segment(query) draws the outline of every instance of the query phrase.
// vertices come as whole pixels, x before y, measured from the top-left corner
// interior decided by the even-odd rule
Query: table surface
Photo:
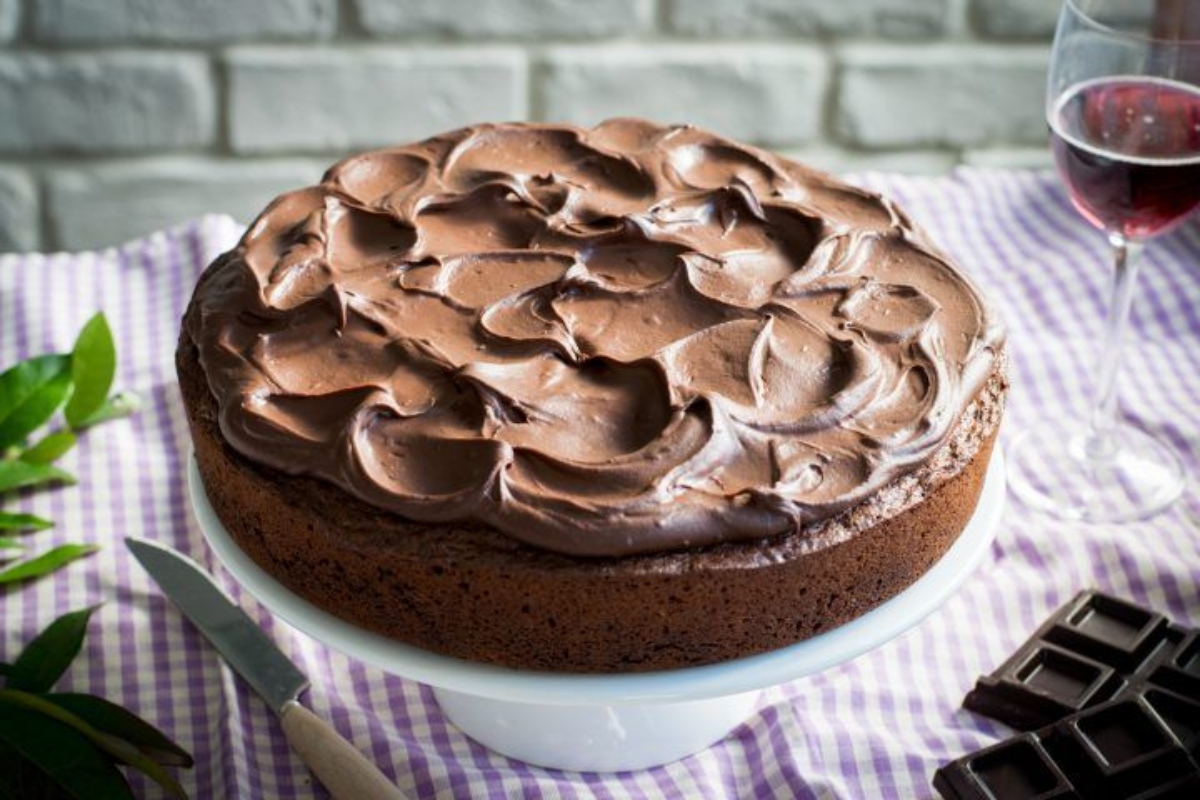
[[[468,740],[442,717],[427,688],[349,659],[271,618],[216,565],[189,511],[183,470],[188,435],[171,362],[179,319],[200,269],[241,234],[233,219],[209,217],[116,249],[84,254],[0,256],[0,365],[43,352],[68,350],[82,323],[99,308],[105,310],[118,340],[118,387],[139,392],[147,404],[137,416],[90,430],[61,465],[82,477],[78,486],[5,499],[5,509],[41,513],[59,524],[29,539],[36,551],[68,540],[100,543],[102,551],[48,578],[2,591],[3,656],[10,656],[57,615],[99,602],[83,652],[58,688],[99,693],[142,714],[192,751],[197,765],[181,778],[193,798],[324,797],[299,760],[290,753],[276,721],[150,582],[120,542],[127,534],[167,541],[205,563],[314,682],[308,703],[369,755],[412,796],[526,798],[932,797],[931,776],[940,764],[1005,737],[1008,729],[961,709],[961,699],[978,675],[994,668],[1057,606],[1083,587],[1095,587],[1159,609],[1181,623],[1200,624],[1200,501],[1195,480],[1200,450],[1200,227],[1193,223],[1150,243],[1133,315],[1128,354],[1120,382],[1121,415],[1174,443],[1190,472],[1184,499],[1150,522],[1108,526],[1050,520],[1010,501],[988,558],[977,574],[936,613],[904,636],[845,665],[765,691],[756,714],[721,743],[681,762],[648,771],[610,775],[565,774],[512,762]],[[860,175],[856,181],[894,197],[998,302],[1009,326],[1013,386],[1001,440],[1047,416],[1079,419],[1085,412],[1108,291],[1106,241],[1077,217],[1055,177],[1046,173],[963,169],[945,178]],[[139,797],[160,797],[158,789],[134,776]]]

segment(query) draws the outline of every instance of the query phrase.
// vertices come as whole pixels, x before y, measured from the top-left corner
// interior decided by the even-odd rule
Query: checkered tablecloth
[[[763,692],[758,713],[711,749],[661,769],[609,775],[561,773],[512,762],[468,740],[441,715],[428,688],[354,661],[273,620],[216,565],[189,511],[183,467],[188,435],[171,362],[179,319],[200,269],[237,239],[241,228],[229,218],[211,217],[115,249],[83,254],[0,256],[0,366],[41,352],[68,350],[85,319],[104,309],[118,338],[119,387],[140,392],[147,404],[135,417],[89,431],[62,465],[82,477],[78,486],[6,500],[4,504],[56,519],[57,528],[30,536],[36,550],[71,540],[99,543],[102,551],[46,579],[0,591],[3,660],[62,612],[101,602],[83,653],[60,686],[102,694],[139,712],[194,752],[197,766],[182,779],[193,798],[324,797],[285,742],[276,721],[150,582],[120,541],[129,534],[167,541],[204,562],[314,681],[308,703],[369,755],[410,795],[420,798],[892,798],[932,797],[931,776],[938,765],[1008,734],[1003,727],[960,709],[961,698],[979,674],[993,669],[1050,611],[1083,587],[1093,586],[1159,609],[1180,622],[1200,624],[1200,499],[1195,480],[1200,457],[1200,226],[1194,223],[1149,244],[1133,317],[1133,336],[1120,383],[1121,414],[1175,444],[1190,471],[1184,500],[1153,521],[1110,527],[1046,520],[1011,501],[986,563],[939,611],[901,638],[846,665]],[[1085,411],[1107,293],[1106,241],[1077,217],[1053,175],[964,169],[944,179],[865,174],[858,181],[893,196],[992,293],[1009,323],[1013,385],[1003,438],[1049,414],[1078,416]],[[159,797],[156,786],[138,781],[139,796]]]

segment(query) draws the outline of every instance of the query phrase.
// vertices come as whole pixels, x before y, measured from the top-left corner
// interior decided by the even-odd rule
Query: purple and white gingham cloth
[[[1200,225],[1191,224],[1150,243],[1133,316],[1130,348],[1120,382],[1122,415],[1174,443],[1190,472],[1186,495],[1171,510],[1148,522],[1110,527],[1048,520],[1010,501],[988,561],[938,612],[895,641],[836,669],[767,690],[755,715],[716,746],[679,762],[647,771],[604,775],[563,773],[515,763],[468,740],[442,717],[428,688],[349,659],[273,619],[216,565],[190,513],[183,469],[188,437],[172,361],[179,320],[197,275],[211,258],[235,242],[241,227],[226,217],[210,217],[115,249],[83,254],[0,256],[0,366],[42,352],[68,350],[85,319],[103,308],[118,339],[120,388],[137,391],[148,402],[139,415],[90,430],[63,465],[82,477],[78,486],[6,500],[6,505],[52,518],[58,527],[29,537],[35,550],[70,540],[100,543],[102,551],[44,580],[0,591],[3,642],[0,657],[9,656],[58,614],[100,602],[83,653],[60,688],[99,693],[139,712],[193,752],[197,766],[181,778],[193,798],[324,797],[299,759],[292,755],[274,718],[158,591],[124,549],[122,536],[137,535],[169,542],[207,564],[314,682],[308,702],[416,798],[932,798],[931,777],[938,765],[1008,735],[1004,727],[960,709],[961,700],[978,675],[996,667],[1054,607],[1089,585],[1159,609],[1181,623],[1200,624],[1200,499],[1195,482],[1200,450]],[[1013,384],[1004,438],[1048,414],[1078,416],[1085,411],[1107,295],[1107,243],[1071,209],[1058,181],[1050,174],[964,169],[944,178],[860,175],[859,182],[894,197],[991,293],[1009,323]],[[153,784],[137,783],[138,796],[159,797]]]

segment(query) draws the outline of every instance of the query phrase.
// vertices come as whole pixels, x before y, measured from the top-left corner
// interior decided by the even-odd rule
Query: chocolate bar
[[[1027,731],[945,765],[934,774],[934,788],[948,800],[1006,800],[1010,798],[1167,800],[1200,799],[1200,632],[1174,625],[1161,615],[1107,595],[1084,591],[1056,612],[1038,631],[992,674],[980,678],[963,706]]]
[[[1186,629],[1171,624],[1164,616],[1107,595],[1085,591],[1057,611],[1006,661],[991,675],[981,677],[963,702],[964,707],[1007,724],[1019,730],[1034,730],[1148,684],[1163,681],[1177,687],[1200,678],[1200,642]]]

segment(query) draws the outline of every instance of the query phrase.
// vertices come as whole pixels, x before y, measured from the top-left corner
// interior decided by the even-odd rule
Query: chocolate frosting
[[[319,476],[376,506],[418,521],[478,520],[534,547],[580,556],[622,556],[773,536],[834,516],[919,466],[948,440],[959,417],[995,369],[1004,333],[976,290],[888,200],[770,154],[699,130],[619,118],[589,130],[549,125],[477,125],[407,146],[360,154],[331,167],[320,184],[278,197],[199,284],[186,325],[219,406],[222,434],[239,453],[283,472]]]

